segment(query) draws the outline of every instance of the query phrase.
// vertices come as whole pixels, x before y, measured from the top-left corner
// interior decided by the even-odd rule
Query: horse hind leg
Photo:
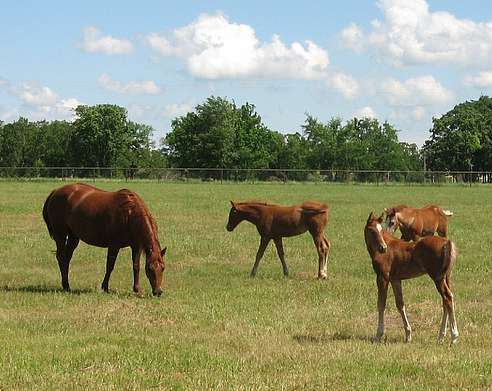
[[[289,273],[287,265],[285,260],[285,256],[283,247],[282,238],[276,238],[274,240],[279,258],[281,262],[283,270],[284,277],[288,277]]]
[[[318,255],[318,279],[327,279],[327,259],[329,251],[330,246],[330,242],[325,238],[323,234],[319,234],[317,235],[313,235],[313,240],[315,244]]]
[[[457,342],[459,335],[457,327],[456,322],[454,311],[454,300],[453,295],[446,281],[446,278],[435,281],[436,287],[441,295],[443,303],[443,313],[439,335],[439,341],[442,341],[445,337],[447,325],[448,321],[451,331],[451,343],[453,344]]]

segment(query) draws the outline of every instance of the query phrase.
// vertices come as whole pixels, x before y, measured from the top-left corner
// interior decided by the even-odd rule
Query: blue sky
[[[225,96],[241,104],[247,101],[255,104],[266,125],[284,133],[299,132],[307,112],[325,121],[336,115],[346,120],[356,116],[371,116],[388,121],[401,130],[399,139],[420,144],[428,138],[433,116],[439,116],[464,100],[476,99],[482,94],[492,95],[492,5],[489,1],[397,0],[347,0],[343,2],[313,1],[287,3],[283,1],[200,1],[184,0],[179,2],[147,1],[138,2],[96,1],[73,2],[61,1],[17,1],[3,5],[0,27],[0,121],[13,121],[20,115],[33,119],[71,119],[71,108],[79,104],[113,103],[127,107],[131,119],[152,125],[156,129],[155,138],[160,138],[169,130],[171,119],[188,111],[211,95]]]

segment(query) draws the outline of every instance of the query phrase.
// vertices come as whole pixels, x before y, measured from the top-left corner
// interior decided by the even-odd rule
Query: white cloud
[[[98,78],[99,85],[105,89],[122,94],[149,94],[153,95],[161,93],[161,88],[153,81],[132,81],[126,84],[111,79],[110,76],[104,73]]]
[[[12,87],[11,92],[21,100],[22,104],[19,110],[20,114],[28,116],[32,120],[72,119],[74,113],[73,110],[82,103],[75,98],[61,99],[58,94],[48,87],[29,83],[25,83],[20,87]]]
[[[56,103],[59,98],[57,94],[48,87],[44,86],[39,86],[34,84],[24,83],[21,88],[15,87],[12,90],[22,101],[29,105],[36,106],[50,106]]]
[[[469,76],[465,78],[465,84],[469,86],[481,88],[488,87],[492,87],[492,71],[482,71],[484,72],[480,72],[475,76]]]
[[[377,118],[377,116],[373,108],[369,106],[365,106],[357,111],[353,114],[353,117],[358,118]]]
[[[372,22],[372,30],[365,34],[357,25],[353,24],[341,31],[342,40],[346,46],[355,50],[370,47],[375,48],[383,58],[394,64],[403,65],[423,64],[427,63],[462,64],[477,66],[490,64],[492,60],[492,21],[485,23],[464,19],[460,19],[448,12],[430,12],[427,0],[379,0],[377,3],[384,16],[383,21],[377,20]]]
[[[221,12],[213,15],[203,14],[191,24],[174,30],[170,37],[164,37],[155,33],[148,35],[146,40],[150,47],[165,56],[177,56],[185,59],[189,73],[197,77],[207,79],[241,78],[250,77],[262,77],[316,80],[325,78],[327,74],[329,59],[327,52],[311,41],[307,41],[303,44],[297,42],[287,45],[281,41],[280,37],[275,35],[270,42],[260,42],[253,28],[248,25],[231,22]]]
[[[0,121],[7,122],[12,121],[18,118],[19,116],[18,110],[6,106],[0,105]]]
[[[333,88],[341,93],[344,97],[348,99],[352,99],[356,97],[359,93],[360,88],[359,84],[356,79],[349,75],[342,73],[335,73],[330,75],[326,83]]]
[[[426,109],[424,107],[420,106],[416,106],[412,111],[411,113],[414,120],[420,121],[425,118],[426,113]]]
[[[441,85],[432,75],[425,76],[408,79],[402,82],[391,78],[384,80],[379,87],[380,92],[389,105],[394,106],[422,106],[438,104],[447,104],[453,97],[453,93]]]
[[[364,41],[363,32],[355,23],[351,23],[349,26],[342,30],[341,34],[340,34],[343,44],[347,47],[353,50],[358,53],[361,52],[364,47]]]
[[[187,114],[189,112],[193,111],[193,106],[189,103],[183,103],[179,104],[173,103],[175,104],[170,104],[165,106],[163,111],[162,112],[162,116],[166,118],[173,119],[180,116]]]
[[[187,114],[189,112],[193,111],[194,107],[192,103],[188,102],[184,102],[182,103],[173,103],[165,105],[164,107],[147,104],[134,103],[129,105],[128,108],[129,117],[135,120],[153,121],[154,120],[161,122],[163,118],[170,120],[172,120],[177,117]]]
[[[91,26],[84,29],[84,37],[82,46],[85,51],[92,53],[98,52],[103,53],[110,55],[119,54],[127,54],[133,51],[133,46],[130,40],[113,38],[111,35],[102,36],[100,31],[96,28]]]

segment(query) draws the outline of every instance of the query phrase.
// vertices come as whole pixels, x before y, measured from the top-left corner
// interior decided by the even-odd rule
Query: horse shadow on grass
[[[94,292],[90,289],[83,288],[81,289],[72,289],[68,292],[64,291],[62,288],[42,285],[29,285],[25,286],[0,286],[0,292],[9,292],[32,293],[63,293],[75,295],[80,295]]]
[[[301,344],[323,344],[331,342],[339,342],[356,341],[360,341],[368,343],[374,343],[373,336],[367,335],[357,334],[353,334],[343,331],[339,332],[330,333],[315,333],[297,334],[293,335],[293,339],[297,342]],[[381,343],[386,344],[390,344],[402,342],[395,338],[387,338],[386,335]]]

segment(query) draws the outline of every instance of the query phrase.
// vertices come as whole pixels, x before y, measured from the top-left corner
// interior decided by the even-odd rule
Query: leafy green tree
[[[426,141],[423,149],[426,159],[427,167],[432,170],[468,170],[472,168],[476,170],[492,170],[492,98],[482,95],[478,100],[461,103],[439,118],[434,118],[430,139]]]
[[[37,124],[29,121],[25,118],[20,118],[12,123],[6,124],[1,127],[0,162],[1,166],[16,166],[18,167],[35,166],[43,149],[43,145],[40,139],[41,137]]]
[[[307,146],[306,157],[306,164],[311,169],[331,169],[336,167],[337,137],[341,129],[341,119],[337,118],[333,118],[326,124],[324,124],[312,116],[308,114],[307,115],[304,125],[302,125],[303,135],[306,141],[305,146]]]
[[[93,106],[78,106],[75,110],[76,118],[73,124],[74,130],[70,145],[72,160],[73,164],[77,166],[84,166],[115,167],[119,164],[126,162],[131,143],[130,133],[127,124],[127,114],[126,109],[115,105],[104,104]]]
[[[308,169],[309,167],[307,160],[308,152],[308,141],[299,133],[295,133],[293,134],[288,134],[283,137],[283,142],[279,152],[278,159],[277,168]]]
[[[52,122],[43,122],[38,124],[42,137],[42,143],[43,147],[39,157],[42,161],[44,166],[51,167],[64,167],[70,165],[70,157],[67,152],[69,149],[73,133],[73,127],[71,123],[66,121],[54,121]]]
[[[282,136],[270,130],[262,123],[261,118],[256,112],[254,105],[247,103],[239,107],[234,102],[230,102],[224,98],[211,96],[202,104],[196,106],[195,111],[172,120],[171,130],[162,142],[164,149],[174,167],[223,168],[268,168],[278,163],[278,157],[282,144]]]

